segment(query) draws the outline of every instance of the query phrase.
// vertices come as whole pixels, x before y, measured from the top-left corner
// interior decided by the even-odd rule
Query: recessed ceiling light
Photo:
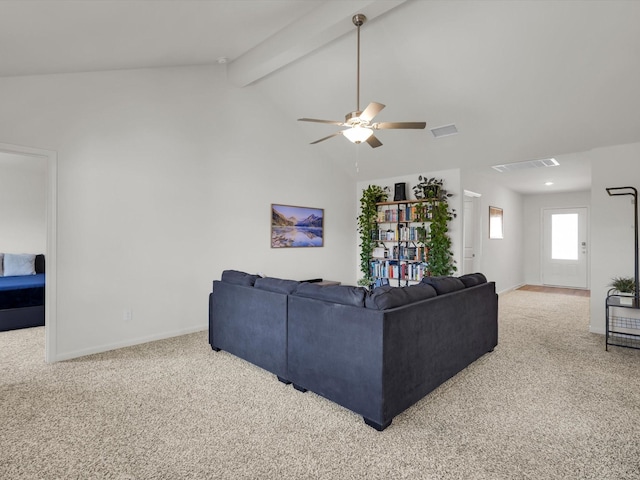
[[[544,185],[546,186],[550,186],[554,184],[554,182],[548,181],[547,183],[546,181]]]

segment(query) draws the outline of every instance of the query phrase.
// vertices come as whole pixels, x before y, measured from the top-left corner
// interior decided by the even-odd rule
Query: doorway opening
[[[57,214],[57,153],[53,151],[23,146],[0,143],[0,152],[25,157],[25,161],[35,158],[45,160],[47,165],[46,172],[47,177],[46,208],[46,246],[45,250],[46,268],[45,311],[45,362],[50,363],[56,361],[57,292],[56,288],[57,256],[56,236]]]
[[[481,194],[473,192],[468,190],[464,190],[463,217],[463,255],[462,274],[474,273],[479,271],[481,246],[481,240],[482,236],[480,227],[479,202]]]

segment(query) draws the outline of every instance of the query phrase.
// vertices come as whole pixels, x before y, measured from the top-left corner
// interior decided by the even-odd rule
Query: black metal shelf
[[[605,335],[605,349],[608,350],[608,346],[611,345],[629,348],[640,349],[640,313],[637,317],[626,317],[618,315],[610,315],[610,308],[616,308],[640,310],[640,277],[639,239],[638,216],[638,193],[637,188],[630,186],[622,187],[609,187],[605,189],[609,196],[632,196],[634,208],[634,290],[633,296],[616,293],[614,289],[609,290],[605,303],[606,316]]]
[[[605,349],[608,350],[608,345],[635,349],[640,349],[640,299],[634,296],[618,294],[608,294],[606,301]],[[622,309],[639,312],[637,316],[624,315],[624,310],[614,310],[612,315],[611,308]]]

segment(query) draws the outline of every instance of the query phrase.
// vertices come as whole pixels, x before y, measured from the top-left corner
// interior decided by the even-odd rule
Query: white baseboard
[[[206,325],[190,327],[173,331],[160,333],[147,336],[130,339],[120,342],[109,344],[96,346],[76,351],[57,354],[53,362],[69,360],[85,356],[137,345],[179,336],[203,331],[208,329],[208,324],[204,324]]]
[[[496,293],[499,295],[505,294],[518,289],[526,284],[522,283],[502,290]]]

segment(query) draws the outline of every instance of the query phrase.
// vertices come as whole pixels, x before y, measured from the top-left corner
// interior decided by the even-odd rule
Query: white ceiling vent
[[[445,136],[454,135],[458,133],[458,131],[454,123],[449,125],[447,125],[438,127],[431,129],[431,131],[434,137],[437,138]]]
[[[559,166],[559,162],[554,158],[548,158],[550,159],[545,159],[528,161],[511,163],[507,164],[497,165],[491,167],[501,173],[511,172],[523,170],[527,169],[548,167]]]

